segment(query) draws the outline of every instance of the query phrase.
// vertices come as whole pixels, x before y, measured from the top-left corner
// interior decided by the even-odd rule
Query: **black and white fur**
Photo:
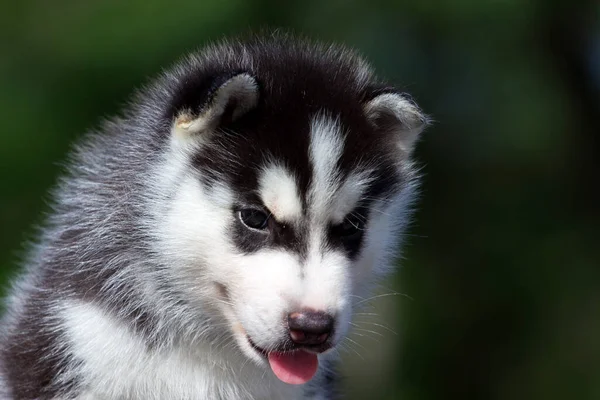
[[[191,55],[138,94],[130,108],[81,140],[55,195],[54,208],[10,295],[0,337],[0,399],[334,399],[336,347],[348,332],[356,302],[368,295],[374,283],[390,269],[410,212],[418,177],[409,155],[427,119],[407,96],[375,79],[368,65],[350,50],[278,35],[220,44]],[[264,356],[248,341],[265,351],[290,348],[283,316],[297,308],[324,310],[335,317],[335,327],[329,343],[333,348],[319,355],[320,365],[317,376],[306,385],[286,385],[273,375]],[[267,227],[260,231],[243,225],[239,211],[258,208],[270,216]]]

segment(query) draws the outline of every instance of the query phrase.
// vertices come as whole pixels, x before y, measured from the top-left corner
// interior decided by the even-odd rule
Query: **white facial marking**
[[[227,229],[232,217],[230,207],[232,196],[230,189],[223,184],[215,185],[208,190],[199,183],[193,176],[184,178],[181,188],[173,200],[165,220],[165,225],[162,229],[165,248],[163,250],[173,257],[177,257],[181,262],[185,260],[183,264],[197,262],[199,256],[210,256],[219,254],[230,250],[227,240]],[[190,258],[186,260],[181,258],[186,256]]]
[[[310,143],[309,154],[313,169],[313,180],[309,196],[310,208],[315,218],[322,219],[328,217],[327,213],[329,205],[331,201],[331,196],[336,190],[340,184],[339,179],[339,174],[336,167],[338,161],[342,154],[344,147],[344,143],[339,122],[325,115],[321,114],[312,119],[310,129]]]
[[[351,173],[345,180],[337,192],[332,202],[330,214],[331,221],[334,223],[341,223],[348,214],[354,210],[362,198],[372,179],[369,175],[368,171]]]
[[[307,283],[302,306],[318,310],[323,310],[335,313],[345,305],[344,296],[348,293],[345,288],[349,287],[348,274],[349,264],[347,258],[339,252],[329,251],[324,252],[317,248],[313,247],[306,262],[303,266],[304,270],[304,278]]]
[[[298,193],[296,181],[291,173],[281,166],[272,164],[262,169],[259,179],[259,193],[265,205],[273,214],[278,221],[292,221],[300,219],[302,215],[302,202]]]

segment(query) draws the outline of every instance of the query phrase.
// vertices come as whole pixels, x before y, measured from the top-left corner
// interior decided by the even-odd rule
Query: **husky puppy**
[[[334,351],[349,331],[356,303],[368,296],[375,282],[391,269],[409,215],[417,180],[410,153],[427,120],[410,98],[375,78],[366,62],[347,49],[277,35],[221,43],[188,57],[140,92],[121,117],[108,121],[99,130],[88,134],[75,148],[68,171],[56,190],[53,209],[10,295],[0,337],[0,399],[172,400],[213,399],[335,399]]]

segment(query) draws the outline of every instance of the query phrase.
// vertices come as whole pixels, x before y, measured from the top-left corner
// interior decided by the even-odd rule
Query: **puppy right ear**
[[[429,119],[410,98],[392,88],[386,88],[386,89],[378,91],[376,95],[363,105],[365,114],[367,118],[376,129],[382,132],[393,134],[397,147],[403,154],[410,155],[420,134],[429,123]]]
[[[228,79],[214,90],[199,111],[189,110],[183,110],[176,117],[172,127],[172,134],[179,139],[187,140],[191,138],[196,138],[200,135],[204,135],[216,129],[222,123],[224,118],[227,117],[228,121],[234,121],[254,108],[258,105],[259,93],[258,85],[254,77],[247,73],[241,73]]]

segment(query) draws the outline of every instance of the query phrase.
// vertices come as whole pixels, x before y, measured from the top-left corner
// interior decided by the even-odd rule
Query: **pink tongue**
[[[295,352],[283,353],[268,353],[268,359],[272,370],[277,377],[282,381],[289,384],[303,384],[309,381],[316,373],[318,366],[318,360],[317,355],[303,351],[293,351]]]

